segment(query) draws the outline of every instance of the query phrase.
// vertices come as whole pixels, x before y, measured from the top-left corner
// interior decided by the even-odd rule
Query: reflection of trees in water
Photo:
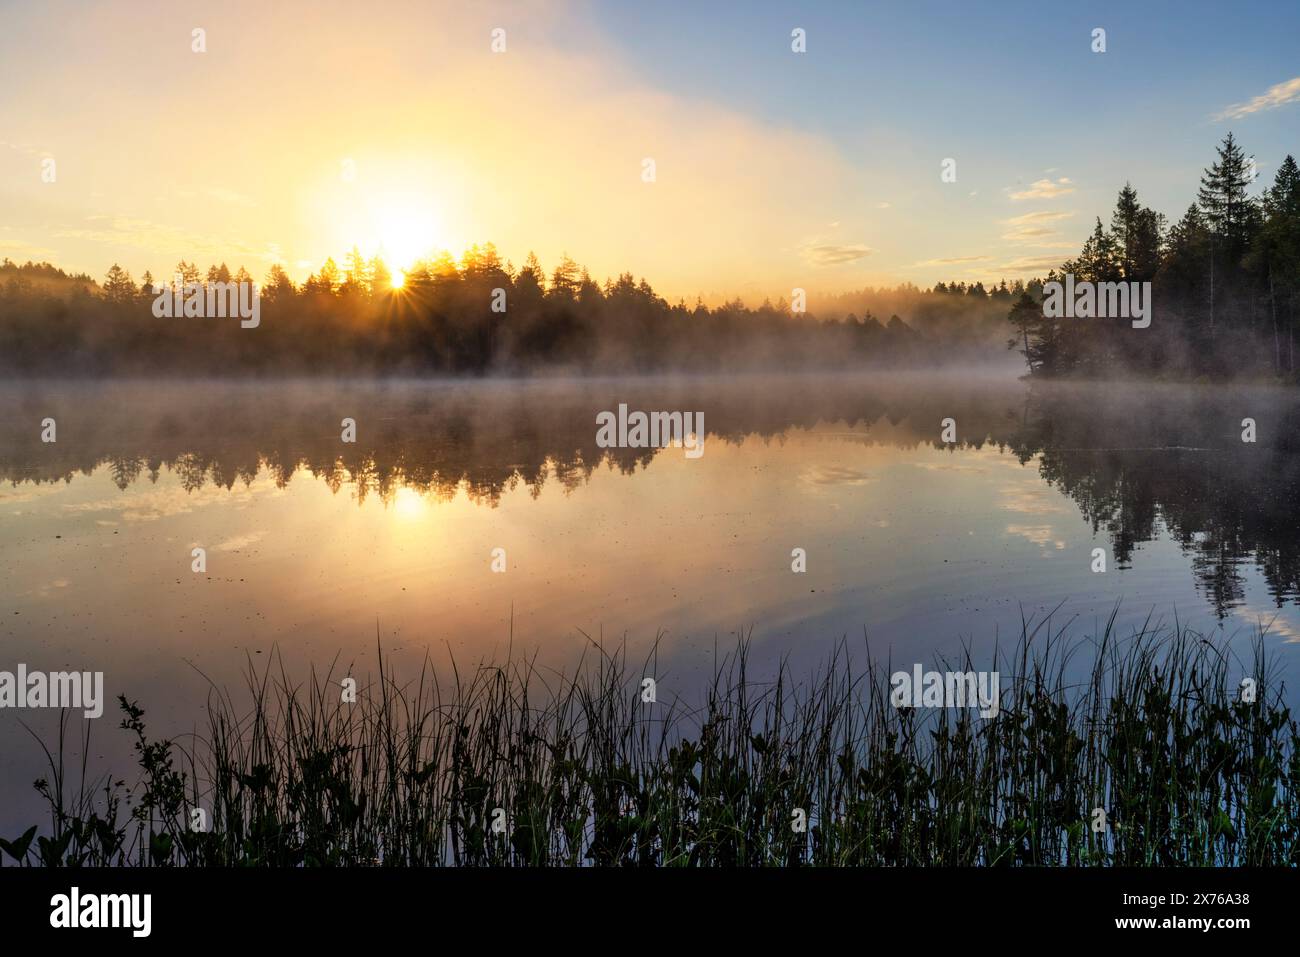
[[[788,430],[839,421],[854,426],[877,424],[872,434],[898,445],[938,444],[939,419],[971,404],[966,394],[887,394],[864,385],[861,379],[805,381],[806,389],[773,388],[743,377],[724,383],[698,379],[694,385],[640,382],[556,385],[391,387],[295,389],[239,385],[167,390],[165,413],[157,390],[114,386],[108,400],[89,385],[40,399],[0,395],[0,481],[62,482],[106,465],[118,487],[124,490],[146,473],[155,482],[164,467],[175,473],[186,490],[251,482],[263,468],[281,488],[303,469],[337,493],[348,485],[360,502],[374,494],[387,503],[399,488],[410,488],[445,501],[463,489],[474,502],[491,504],[522,482],[535,498],[549,481],[569,491],[584,484],[598,466],[609,465],[628,475],[646,467],[663,449],[604,449],[596,446],[596,413],[626,403],[630,410],[704,411],[707,441],[736,443],[753,436],[778,441]],[[994,419],[983,411],[962,421],[972,447],[983,446]],[[58,420],[58,443],[45,446],[28,426],[48,414]],[[341,443],[339,422],[346,414],[359,422],[357,444]],[[1004,397],[1019,390],[1003,386],[991,392]]]
[[[1108,537],[1116,564],[1131,566],[1140,545],[1167,534],[1188,553],[1197,583],[1221,616],[1244,600],[1243,564],[1256,564],[1277,604],[1300,599],[1300,535],[1294,508],[1300,497],[1300,407],[1286,393],[1153,387],[994,384],[986,380],[795,378],[782,382],[743,377],[728,380],[531,383],[506,386],[296,386],[66,387],[44,396],[0,391],[0,481],[61,482],[105,466],[120,490],[171,470],[186,490],[250,484],[262,470],[282,489],[302,470],[337,493],[346,488],[361,503],[374,496],[387,504],[402,487],[445,502],[463,490],[472,502],[491,506],[521,484],[536,498],[548,482],[572,492],[606,464],[628,475],[647,468],[662,449],[600,449],[595,442],[595,414],[625,401],[630,409],[704,411],[707,442],[782,441],[790,430],[837,423],[861,433],[861,440],[902,448],[939,447],[940,420],[957,418],[960,450],[995,444],[1027,463],[1037,455],[1041,477],[1073,499],[1094,532]],[[58,443],[42,444],[34,424],[48,414],[58,419]],[[338,422],[345,414],[358,421],[358,443],[343,445]],[[1259,422],[1259,443],[1241,443],[1241,419],[1249,414]]]
[[[1152,389],[1109,392],[1103,388],[1065,387],[1034,394],[1022,432],[1011,442],[1022,460],[1039,453],[1041,476],[1075,500],[1091,527],[1109,536],[1115,562],[1130,565],[1138,545],[1158,537],[1162,528],[1188,553],[1196,581],[1220,616],[1244,601],[1243,565],[1254,561],[1279,608],[1288,598],[1300,605],[1300,528],[1295,517],[1300,497],[1300,407],[1290,394],[1265,391]],[[1242,418],[1256,418],[1260,433],[1255,445],[1241,442]]]

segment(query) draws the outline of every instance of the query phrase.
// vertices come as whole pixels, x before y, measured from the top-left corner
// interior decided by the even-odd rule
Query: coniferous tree
[[[1250,216],[1249,211],[1250,204],[1246,192],[1252,181],[1252,164],[1229,131],[1218,151],[1218,160],[1204,171],[1198,193],[1198,202],[1216,239],[1221,239],[1226,247],[1222,251],[1226,256],[1239,255],[1243,251]]]
[[[103,287],[103,296],[107,301],[115,303],[125,303],[130,302],[138,297],[138,290],[131,278],[129,272],[115,262],[106,275],[106,280]]]

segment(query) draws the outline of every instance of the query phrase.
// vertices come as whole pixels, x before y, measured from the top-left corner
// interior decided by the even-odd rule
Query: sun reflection
[[[422,495],[417,490],[407,487],[402,487],[397,491],[393,501],[394,514],[403,519],[413,519],[423,516],[427,509],[427,505]]]

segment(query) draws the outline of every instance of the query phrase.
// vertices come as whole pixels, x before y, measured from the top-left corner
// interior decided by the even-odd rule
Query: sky
[[[532,250],[548,271],[567,253],[600,280],[627,271],[673,300],[786,297],[798,286],[815,295],[879,285],[1037,276],[1075,253],[1099,215],[1107,222],[1118,190],[1130,180],[1144,203],[1175,219],[1193,202],[1200,174],[1228,130],[1254,155],[1265,187],[1285,154],[1300,152],[1300,3],[928,3],[434,2],[110,3],[0,2],[0,258],[44,260],[100,278],[112,263],[162,278],[179,260],[244,265],[258,279],[278,261],[298,280],[355,246],[400,268],[431,251],[491,242],[518,267]],[[1092,51],[1097,28],[1105,30],[1105,53]],[[792,50],[794,30],[803,30],[805,52]],[[504,52],[492,50],[496,29],[504,30]]]

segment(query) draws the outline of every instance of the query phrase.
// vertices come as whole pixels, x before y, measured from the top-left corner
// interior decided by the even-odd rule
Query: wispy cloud
[[[1245,103],[1233,104],[1212,117],[1216,121],[1241,118],[1257,112],[1273,109],[1300,100],[1300,77],[1296,77],[1270,87],[1264,94],[1254,97]]]
[[[913,264],[913,268],[947,265],[954,265],[990,261],[993,257],[985,255],[975,255],[977,256],[954,257],[930,259]]]
[[[1054,181],[1049,178],[1040,179],[1032,183],[1028,189],[1011,193],[1010,198],[1014,201],[1018,201],[1034,199],[1049,199],[1073,193],[1075,188],[1071,180],[1066,177],[1060,177]]]
[[[861,243],[839,244],[814,243],[805,245],[803,249],[804,258],[815,265],[823,266],[840,265],[857,261],[865,258],[871,254],[874,250]]]
[[[1027,226],[1020,227],[1003,236],[1004,239],[1014,241],[1024,241],[1038,237],[1053,236],[1057,232],[1049,227],[1039,226]]]
[[[1057,221],[1071,217],[1075,214],[1070,211],[1056,211],[1040,210],[1000,221],[1004,225],[1015,226]]]
[[[1053,244],[1044,244],[1041,240],[1059,235],[1057,231],[1051,224],[1073,217],[1074,212],[1041,210],[999,221],[1001,225],[1011,228],[1001,236],[1004,240],[1015,243],[1048,246]]]
[[[1040,257],[1022,257],[1010,260],[1002,264],[998,268],[1002,273],[1015,276],[1040,275],[1061,265],[1060,257],[1044,256]]]

